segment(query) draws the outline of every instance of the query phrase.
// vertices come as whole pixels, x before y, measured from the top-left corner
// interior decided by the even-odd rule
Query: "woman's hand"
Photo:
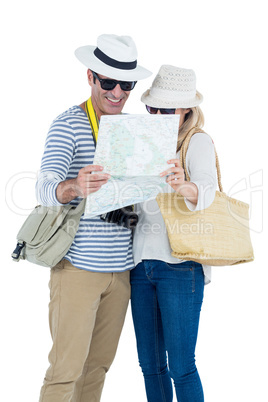
[[[168,169],[160,174],[161,177],[169,175],[168,176],[166,180],[166,181],[176,192],[180,192],[178,190],[185,182],[185,175],[184,170],[182,167],[179,159],[172,159],[166,162],[169,164],[174,164],[175,166]]]
[[[169,164],[174,164],[175,166],[168,169],[160,174],[161,177],[168,175],[166,181],[174,190],[187,199],[192,203],[196,205],[198,201],[198,187],[193,183],[185,180],[185,173],[182,167],[179,159],[173,159],[166,162]]]

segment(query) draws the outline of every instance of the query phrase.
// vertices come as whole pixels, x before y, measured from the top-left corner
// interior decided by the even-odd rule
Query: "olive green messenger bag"
[[[52,267],[56,265],[65,255],[70,248],[79,226],[81,216],[85,209],[86,199],[83,199],[78,206],[69,205],[48,207],[39,205],[35,208],[27,218],[18,233],[17,238],[17,245],[12,254],[12,260],[17,261],[24,259],[41,266]]]

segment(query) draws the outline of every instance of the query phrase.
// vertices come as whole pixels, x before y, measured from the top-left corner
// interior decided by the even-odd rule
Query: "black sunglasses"
[[[168,108],[157,108],[146,105],[146,107],[147,111],[151,114],[156,114],[158,111],[159,110],[161,114],[175,114],[176,108],[172,109]]]
[[[96,77],[99,80],[101,88],[104,90],[108,90],[106,91],[113,90],[116,86],[118,84],[119,84],[122,91],[128,91],[132,90],[135,86],[137,81],[120,81],[109,79],[102,79],[98,77],[97,73],[96,73],[92,71],[92,72],[94,79],[94,85]]]

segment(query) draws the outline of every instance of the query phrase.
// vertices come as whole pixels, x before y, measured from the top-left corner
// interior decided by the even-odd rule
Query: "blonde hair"
[[[181,147],[184,140],[188,134],[188,133],[193,131],[196,133],[201,132],[205,132],[201,129],[204,125],[204,116],[202,111],[200,107],[196,106],[197,107],[190,108],[190,112],[185,115],[185,120],[181,127],[180,126],[177,144],[177,152],[179,151]]]

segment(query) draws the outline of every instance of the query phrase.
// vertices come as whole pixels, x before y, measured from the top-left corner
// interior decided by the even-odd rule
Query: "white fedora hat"
[[[152,84],[151,88],[144,93],[141,98],[142,102],[149,106],[159,108],[188,108],[197,106],[203,101],[203,97],[196,89],[196,77],[193,70],[180,68],[169,65],[162,65]]]
[[[75,56],[88,68],[109,78],[127,81],[135,81],[149,77],[152,73],[146,69],[138,65],[137,64],[137,52],[135,44],[131,37],[127,36],[120,36],[109,34],[102,34],[97,39],[97,46],[82,46],[75,50]]]

